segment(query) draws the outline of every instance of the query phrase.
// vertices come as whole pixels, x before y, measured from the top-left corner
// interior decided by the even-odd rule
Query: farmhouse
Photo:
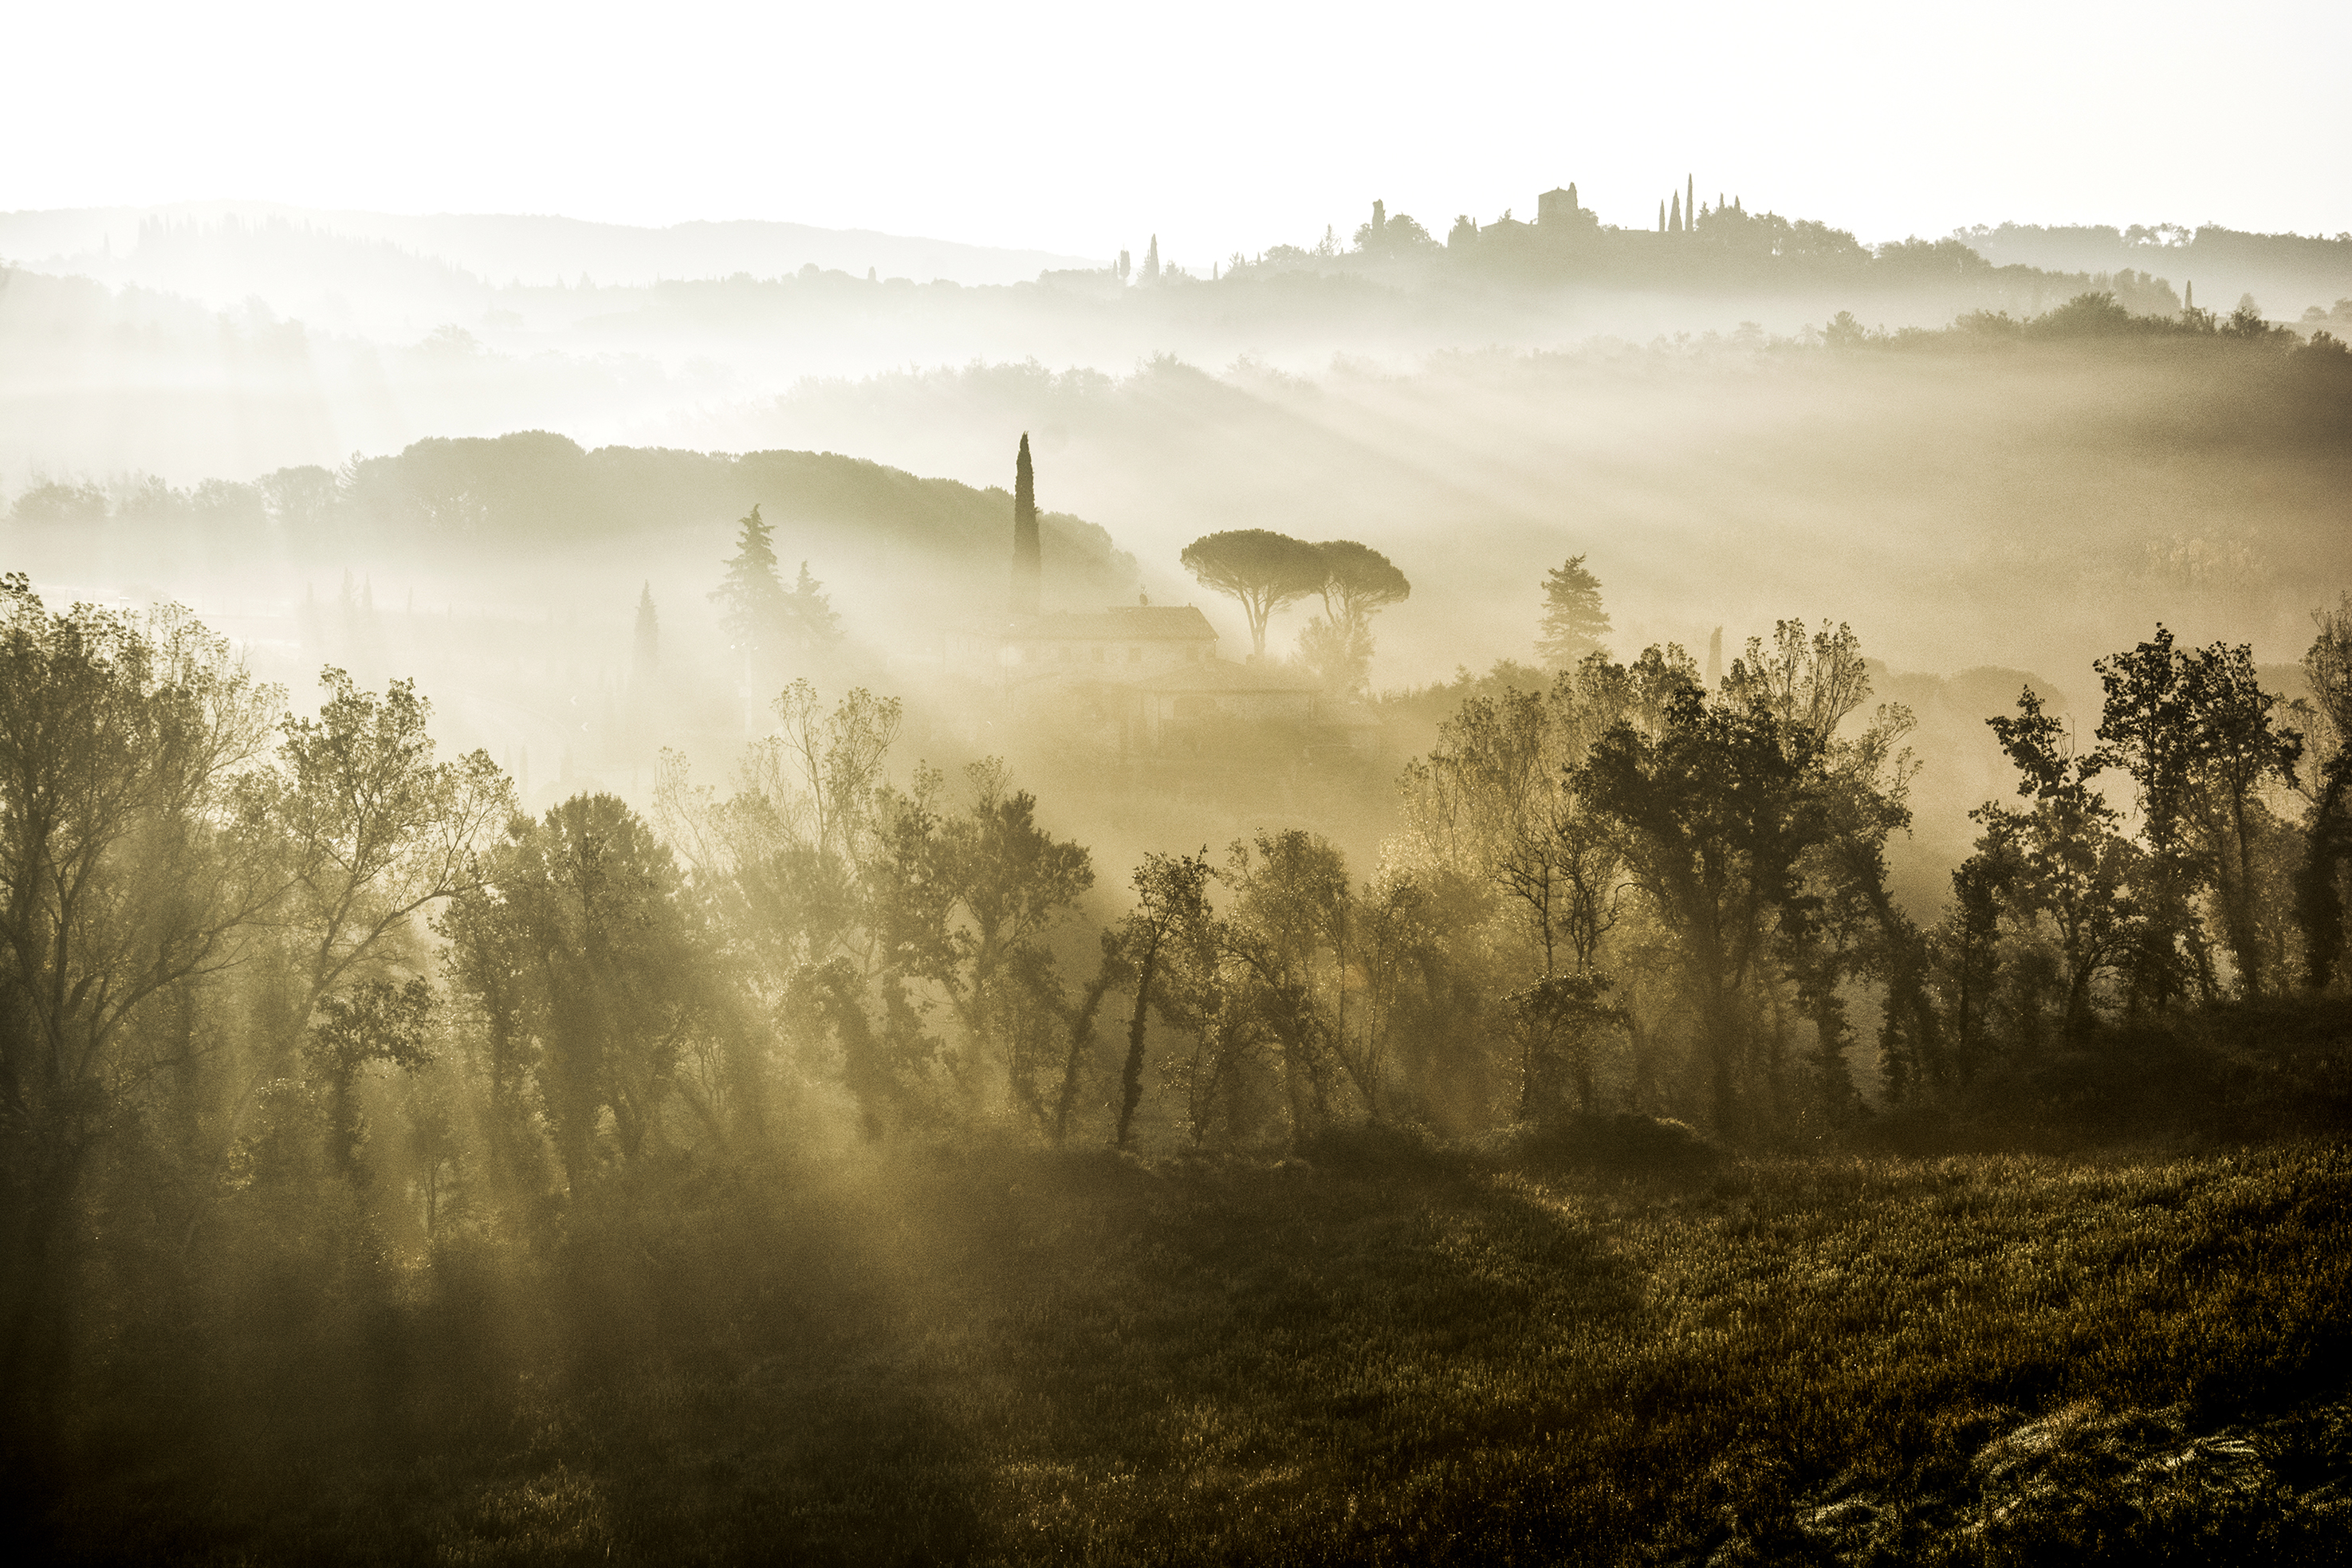
[[[1361,706],[1329,698],[1310,674],[1275,665],[1241,664],[1217,658],[1218,634],[1196,605],[1154,606],[1144,594],[1136,604],[1087,612],[1046,612],[1041,606],[1042,562],[1024,438],[1016,496],[1009,614],[949,629],[943,641],[945,672],[994,690],[1006,706],[1025,716],[1065,726],[1117,752],[1197,754],[1221,749],[1241,734],[1286,731],[1309,750],[1366,745],[1379,724]]]

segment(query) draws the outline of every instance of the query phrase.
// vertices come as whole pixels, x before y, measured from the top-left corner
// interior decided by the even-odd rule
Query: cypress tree
[[[652,677],[658,671],[658,625],[656,611],[647,580],[642,591],[635,618],[632,663],[632,684]]]
[[[1143,276],[1146,282],[1158,280],[1160,269],[1155,233],[1150,238],[1143,266]]]
[[[1684,232],[1685,227],[1680,193],[1675,194],[1667,225],[1668,232],[1673,233]]]
[[[1663,233],[1666,232],[1666,204],[1662,202],[1659,208],[1658,224],[1658,232]]]
[[[1039,614],[1041,603],[1042,553],[1034,496],[1034,471],[1028,437],[1025,431],[1021,438],[1016,465],[1013,551],[1011,601],[1011,612],[1017,615]]]
[[[1695,225],[1696,211],[1695,202],[1695,175],[1686,173],[1686,185],[1683,208],[1685,215],[1685,232],[1691,232]]]

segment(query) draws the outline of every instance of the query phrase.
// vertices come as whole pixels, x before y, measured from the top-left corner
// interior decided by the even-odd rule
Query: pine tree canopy
[[[1280,607],[1322,591],[1328,575],[1325,554],[1313,544],[1265,529],[1219,531],[1194,540],[1181,554],[1181,564],[1203,585],[1233,596],[1242,604],[1249,622],[1255,654],[1263,657],[1267,620]]]
[[[1612,630],[1610,619],[1601,606],[1600,580],[1583,565],[1586,558],[1579,554],[1548,573],[1545,587],[1545,607],[1538,644],[1540,654],[1552,667],[1566,668],[1601,645],[1601,639]]]
[[[1365,622],[1374,610],[1403,601],[1411,594],[1411,583],[1404,574],[1382,552],[1353,540],[1329,540],[1315,546],[1323,555],[1327,573],[1321,590],[1328,619],[1334,624]]]

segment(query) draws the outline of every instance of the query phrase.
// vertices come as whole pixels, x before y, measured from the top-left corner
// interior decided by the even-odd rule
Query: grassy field
[[[814,1177],[671,1176],[671,1191],[617,1195],[613,1213],[667,1212],[659,1227],[579,1214],[556,1262],[453,1251],[399,1296],[289,1325],[254,1303],[215,1303],[243,1325],[180,1383],[137,1377],[95,1405],[79,1478],[49,1514],[62,1555],[212,1562],[803,1562],[2334,1561],[2351,1517],[2352,1407],[2345,1399],[2352,1153],[2333,1144],[2053,1155],[1814,1153],[1728,1159],[1658,1124],[1622,1123],[1460,1151],[1367,1132],[1278,1161],[904,1148]]]

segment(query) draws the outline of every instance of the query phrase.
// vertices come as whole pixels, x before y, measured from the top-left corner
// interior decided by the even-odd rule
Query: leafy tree
[[[1828,829],[1802,860],[1809,897],[1782,922],[1784,964],[1801,1008],[1817,1030],[1811,1065],[1821,1106],[1836,1121],[1852,1111],[1853,1098],[1844,1055],[1848,1030],[1843,982],[1868,977],[1885,983],[1879,1051],[1891,1082],[1903,1083],[1918,1072],[1940,1079],[1944,1069],[1938,1024],[1927,993],[1928,956],[1925,936],[1890,897],[1884,849],[1892,833],[1908,827],[1907,786],[1916,766],[1908,750],[1896,750],[1915,721],[1901,705],[1882,705],[1858,734],[1841,734],[1842,726],[1867,699],[1871,687],[1859,645],[1849,626],[1822,624],[1809,635],[1801,621],[1777,621],[1771,645],[1751,637],[1722,685],[1725,696],[1768,711],[1810,753]]]
[[[1761,638],[1749,637],[1743,656],[1735,660],[1723,691],[1727,702],[1761,705],[1785,726],[1808,737],[1816,746],[1827,747],[1842,723],[1869,695],[1869,680],[1855,635],[1843,622],[1832,630],[1826,624],[1809,635],[1801,620],[1777,621],[1772,642],[1769,648]]]
[[[1952,903],[1934,934],[1934,956],[1937,964],[1941,995],[1953,1034],[1956,1064],[1964,1080],[1972,1075],[1986,1052],[1990,1035],[1989,1022],[2000,972],[2000,945],[2003,894],[2014,879],[2014,868],[1989,852],[1996,846],[1988,844],[1951,873]]]
[[[1330,573],[1324,552],[1310,543],[1265,529],[1243,529],[1205,535],[1184,547],[1181,563],[1204,586],[1235,598],[1247,616],[1255,659],[1264,659],[1267,623],[1272,614],[1286,605],[1322,591]]]
[[[1055,839],[1036,825],[1034,796],[1009,787],[1002,760],[991,758],[966,769],[973,796],[969,810],[940,823],[936,838],[937,876],[953,904],[946,938],[945,979],[968,1036],[981,1052],[1002,1057],[1012,1098],[1045,1124],[1045,1113],[1037,1077],[1046,1042],[1060,1033],[1061,993],[1042,940],[1094,883],[1089,856],[1084,846]]]
[[[429,1062],[428,1027],[434,997],[430,983],[417,975],[400,986],[382,979],[369,981],[321,1000],[307,1049],[314,1068],[327,1083],[331,1107],[331,1155],[348,1181],[362,1180],[359,1154],[369,1134],[357,1104],[358,1081],[370,1067],[381,1062],[406,1071],[415,1071]]]
[[[1219,879],[1235,894],[1228,915],[1218,929],[1223,986],[1260,1024],[1278,1054],[1284,1100],[1293,1139],[1305,1137],[1328,1122],[1334,1071],[1348,1071],[1350,1058],[1339,1048],[1346,1032],[1346,985],[1355,911],[1343,854],[1328,839],[1299,830],[1258,833],[1249,844],[1235,842]],[[1360,1093],[1369,1105],[1373,1092],[1360,1082]]]
[[[1589,1116],[1595,1109],[1593,1035],[1604,1026],[1623,1022],[1624,1011],[1605,1000],[1613,982],[1606,976],[1591,970],[1547,976],[1512,993],[1507,1001],[1521,1041],[1519,1115],[1524,1122],[1543,1119],[1565,1095],[1557,1079],[1564,1068],[1575,1093],[1579,1111]]]
[[[2099,735],[2110,763],[2128,770],[2136,783],[2149,859],[2136,993],[2162,1006],[2179,996],[2191,974],[2208,997],[2217,992],[2209,944],[2194,908],[2195,896],[2209,887],[2215,896],[2241,988],[2249,997],[2263,994],[2263,947],[2259,926],[2258,845],[2268,826],[2262,791],[2273,779],[2292,783],[2302,748],[2301,735],[2273,721],[2278,698],[2261,690],[2249,647],[2179,650],[2168,630],[2159,625],[2155,639],[2095,663],[2105,693]]]
[[[267,809],[282,833],[290,880],[280,925],[289,941],[295,985],[288,1029],[299,1030],[319,1001],[345,982],[385,963],[423,911],[480,883],[477,853],[515,810],[512,785],[480,749],[450,762],[436,762],[427,726],[432,707],[409,681],[393,681],[381,697],[359,688],[346,672],[330,667],[320,676],[331,695],[316,719],[287,718],[279,753],[282,784],[271,779]]]
[[[1129,1145],[1134,1116],[1141,1100],[1149,1008],[1164,1003],[1161,969],[1188,929],[1198,927],[1210,914],[1206,894],[1211,870],[1204,849],[1197,854],[1179,857],[1150,852],[1132,875],[1138,906],[1119,922],[1112,937],[1125,967],[1133,975],[1133,1006],[1129,1017],[1114,1142],[1121,1149]]]
[[[1344,695],[1360,694],[1368,684],[1370,664],[1375,647],[1368,626],[1360,622],[1334,622],[1323,616],[1314,616],[1299,633],[1298,658],[1328,692]]]
[[[2315,990],[2327,988],[2344,956],[2345,929],[2342,867],[2352,859],[2352,594],[2346,594],[2336,607],[2314,612],[2317,632],[2302,663],[2313,696],[2309,711],[2315,768],[2304,858],[2294,875],[2295,915],[2303,935],[2306,981]]]
[[[1353,241],[1360,250],[1377,256],[1406,256],[1437,249],[1437,242],[1418,221],[1404,214],[1387,214],[1383,204],[1376,202],[1374,218],[1356,229]]]
[[[0,577],[0,1381],[22,1432],[47,1430],[64,1360],[82,1178],[92,1150],[121,1124],[136,1087],[163,1066],[158,1042],[142,1037],[140,1021],[169,992],[236,964],[282,885],[266,829],[239,779],[262,762],[281,693],[253,682],[228,645],[174,606],[141,620],[81,605],[50,613],[21,573]]]
[[[1744,1124],[1737,1085],[1745,1042],[1742,994],[1768,962],[1774,924],[1803,897],[1797,862],[1826,831],[1825,813],[1807,783],[1808,748],[1760,706],[1711,707],[1694,688],[1674,702],[1664,731],[1654,739],[1623,723],[1601,738],[1581,772],[1581,789],[1628,829],[1628,867],[1675,938],[1700,1023],[1716,1125],[1728,1133]]]
[[[2170,632],[2159,625],[2156,638],[2129,652],[2094,663],[2105,692],[2098,735],[2106,764],[2125,768],[2134,780],[2147,859],[2141,868],[2141,905],[2130,979],[2131,1003],[2168,1006],[2185,993],[2193,979],[2201,978],[2209,994],[2213,989],[2207,949],[2191,905],[2203,880],[2189,839],[2189,800],[2195,770],[2180,682],[2181,667]]]
[[[606,1170],[626,1165],[665,1138],[671,1102],[681,1092],[681,1065],[698,1044],[731,1027],[724,995],[704,956],[708,948],[668,851],[643,821],[614,796],[581,794],[554,806],[539,821],[517,818],[493,865],[494,882],[458,902],[471,928],[497,927],[501,946],[520,962],[498,981],[529,992],[526,1018],[540,1044],[531,1073],[565,1183],[573,1197],[584,1194]],[[716,1133],[725,1124],[719,1106],[690,1099],[692,1109]],[[478,960],[459,967],[458,978],[479,986],[485,971]],[[503,998],[477,994],[494,1009]]]
[[[2127,954],[2139,925],[2131,897],[2141,857],[2117,831],[2118,816],[2095,784],[2109,760],[2103,750],[2075,753],[2063,720],[2046,712],[2030,686],[2020,693],[2017,716],[1995,716],[1988,721],[2020,773],[2018,791],[2034,803],[2022,813],[1990,803],[1971,815],[1988,829],[1974,857],[1955,874],[1956,887],[1982,904],[2007,900],[2025,919],[2047,918],[2055,931],[2064,988],[2063,1030],[2068,1039],[2081,1040],[2093,1026],[2093,981]]]
[[[828,712],[809,682],[797,681],[775,700],[780,731],[746,747],[730,796],[692,785],[683,758],[665,752],[655,809],[754,996],[805,1052],[833,1047],[868,1136],[880,1136],[891,1115],[913,1105],[923,1070],[940,1050],[908,993],[911,984],[942,973],[950,958],[945,923],[952,899],[935,865],[937,774],[919,774],[911,793],[890,789],[881,773],[902,721],[900,704],[857,688]]]
[[[2293,786],[2304,746],[2300,733],[2273,720],[2280,698],[2261,689],[2250,646],[2229,648],[2219,643],[2188,655],[2183,672],[2199,777],[2193,813],[2222,916],[2223,936],[2231,954],[2242,992],[2249,998],[2263,995],[2266,956],[2261,917],[2263,896],[2260,848],[2271,823],[2271,811],[2263,793],[2273,781]]]
[[[1615,712],[1580,713],[1575,686],[1564,676],[1549,695],[1514,690],[1469,697],[1442,727],[1429,758],[1409,765],[1405,776],[1406,816],[1418,861],[1485,885],[1517,912],[1525,946],[1539,977],[1555,973],[1561,946],[1570,946],[1581,968],[1613,917],[1612,883],[1616,860],[1611,835],[1592,821],[1571,779],[1593,737],[1620,716]]]
[[[103,487],[90,484],[76,485],[51,481],[35,485],[18,496],[11,507],[11,519],[22,523],[88,523],[106,520],[110,504]]]
[[[1900,708],[1884,708],[1860,737],[1839,738],[1838,725],[1867,695],[1858,651],[1843,628],[1807,637],[1801,622],[1782,622],[1769,652],[1757,641],[1727,678],[1722,701],[1708,703],[1684,657],[1654,720],[1620,722],[1594,745],[1575,782],[1594,809],[1622,825],[1624,865],[1668,936],[1697,1019],[1717,1124],[1730,1131],[1748,1120],[1738,1083],[1755,1066],[1752,997],[1786,974],[1818,1025],[1817,1072],[1827,1110],[1838,1114],[1845,1098],[1840,975],[1872,969],[1889,983],[1887,1038],[1902,1036],[1914,1051],[1928,1042],[1916,939],[1885,892],[1883,841],[1908,820],[1903,799],[1908,764],[1893,750],[1910,721]],[[1765,1087],[1779,1082],[1777,1031],[1762,1040]]]
[[[1585,557],[1580,554],[1548,572],[1545,587],[1545,605],[1538,643],[1538,653],[1549,666],[1563,670],[1572,667],[1587,654],[1599,650],[1611,629],[1611,620],[1601,606],[1600,580],[1584,566]]]
[[[320,465],[308,465],[279,469],[256,481],[268,520],[281,545],[299,557],[323,551],[333,545],[347,497],[337,472]]]

